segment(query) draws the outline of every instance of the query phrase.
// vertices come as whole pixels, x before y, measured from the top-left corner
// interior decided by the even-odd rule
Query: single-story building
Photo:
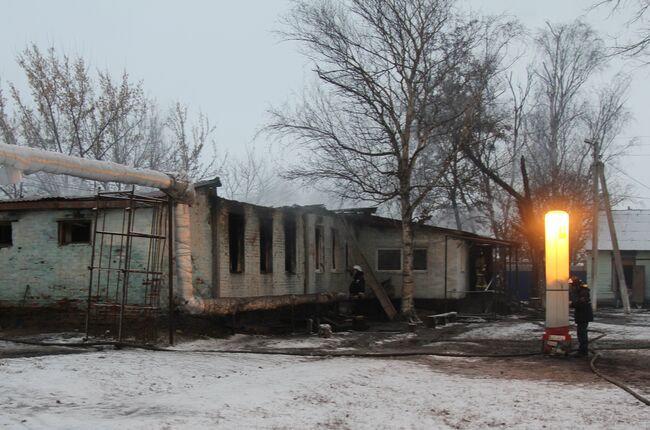
[[[645,306],[650,303],[650,271],[650,210],[640,210],[629,209],[625,210],[612,210],[613,218],[622,259],[623,270],[631,304],[635,306]],[[611,305],[620,305],[619,283],[616,275],[612,242],[606,216],[604,212],[599,215],[597,278],[596,292],[598,304]],[[589,256],[587,260],[587,283],[591,279],[592,267],[591,261],[592,243],[589,239],[585,248]],[[590,286],[593,290],[595,286]]]
[[[192,291],[180,291],[177,281],[168,295],[169,268],[182,251],[177,248],[169,259],[168,203],[163,193],[140,196],[129,193],[104,193],[98,197],[46,198],[0,202],[0,307],[38,308],[66,304],[89,309],[93,315],[122,315],[121,303],[135,309],[164,312],[173,297],[174,305],[191,313],[222,316],[240,312],[339,300],[347,295],[350,266],[360,265],[364,268],[371,297],[383,290],[390,303],[399,301],[401,288],[402,254],[400,222],[377,216],[372,209],[331,211],[322,206],[264,207],[221,198],[217,194],[219,179],[196,184],[197,199],[189,209],[189,221]],[[419,224],[415,234],[414,258],[415,298],[421,301],[455,302],[486,291],[505,292],[508,288],[505,273],[511,264],[516,244],[455,230]]]

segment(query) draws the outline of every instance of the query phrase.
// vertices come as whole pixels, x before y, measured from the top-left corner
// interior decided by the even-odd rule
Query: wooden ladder
[[[392,320],[397,316],[397,312],[386,292],[376,276],[376,274],[368,260],[364,254],[353,232],[350,228],[344,215],[338,214],[340,220],[343,224],[348,242],[354,246],[356,252],[361,258],[364,270],[364,274],[368,275],[365,279],[377,298],[389,319]]]

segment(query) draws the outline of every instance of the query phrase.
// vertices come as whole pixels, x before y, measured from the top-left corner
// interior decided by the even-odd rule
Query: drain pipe
[[[195,200],[195,192],[191,183],[184,177],[148,169],[139,169],[107,161],[94,160],[15,145],[0,144],[0,184],[16,183],[22,181],[22,176],[38,172],[45,172],[55,174],[63,174],[91,180],[132,184],[161,189],[177,202],[174,212],[175,225],[177,288],[189,313],[200,313],[204,310],[203,302],[193,295],[189,206]]]

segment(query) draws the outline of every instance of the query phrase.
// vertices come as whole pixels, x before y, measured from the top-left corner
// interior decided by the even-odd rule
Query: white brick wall
[[[78,244],[58,245],[58,221],[63,219],[78,218],[78,214],[70,210],[33,210],[31,211],[15,211],[12,217],[13,246],[6,248],[0,248],[0,301],[12,304],[46,304],[53,303],[59,300],[85,300],[88,294],[89,274],[88,268],[91,263],[92,246],[88,244]],[[133,247],[131,268],[137,269],[146,267],[148,247],[136,240]],[[117,229],[121,232],[122,210],[110,210],[104,227],[108,232]],[[143,217],[135,227],[136,231],[145,231],[149,228],[144,218],[150,219],[151,209],[138,209],[148,212],[148,216]],[[140,297],[137,288],[132,288],[128,299],[135,301]],[[108,239],[105,240],[103,257],[107,266],[108,250]],[[84,217],[94,221],[94,215],[89,211],[80,211]],[[142,279],[139,275],[132,275],[133,285],[141,283]],[[102,292],[106,279],[106,274],[102,272]],[[120,255],[114,253],[113,260],[115,266]],[[114,239],[114,249],[118,249],[118,239]]]
[[[414,248],[427,249],[427,271],[414,271],[415,291],[415,298],[428,299],[437,299],[444,298],[444,286],[445,242],[444,235],[430,230],[418,230],[414,244]],[[362,227],[360,231],[359,242],[366,259],[375,271],[380,282],[390,279],[397,296],[400,297],[402,282],[402,271],[377,271],[377,249],[402,249],[401,230],[397,229],[368,227]],[[467,276],[466,259],[467,248],[465,242],[449,238],[447,244],[447,298],[462,298],[466,290]]]

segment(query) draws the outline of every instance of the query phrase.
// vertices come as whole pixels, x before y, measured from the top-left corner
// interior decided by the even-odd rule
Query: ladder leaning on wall
[[[366,271],[364,273],[368,275],[366,281],[379,301],[389,320],[393,320],[397,316],[397,312],[381,283],[379,281],[372,267],[364,254],[358,241],[351,228],[350,228],[344,215],[338,214],[338,217],[344,228],[346,237],[349,243],[353,245],[357,255],[361,258],[361,262]]]

